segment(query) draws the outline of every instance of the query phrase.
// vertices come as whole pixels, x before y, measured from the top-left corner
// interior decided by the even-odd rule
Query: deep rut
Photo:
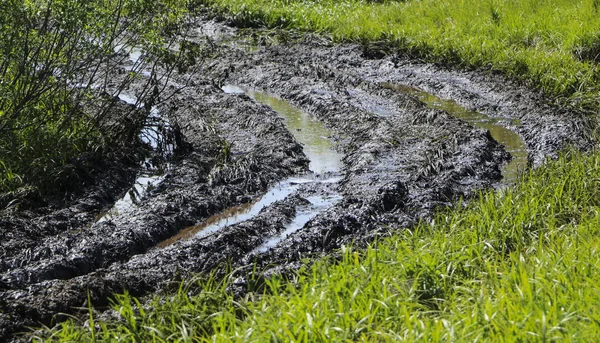
[[[424,94],[452,101],[512,134],[523,141],[520,168],[529,162],[535,167],[568,145],[581,149],[590,149],[592,120],[576,112],[550,104],[538,94],[495,76],[445,70],[434,66],[406,61],[393,56],[375,61],[364,58],[362,47],[351,45],[334,45],[307,35],[295,43],[249,48],[246,40],[232,38],[235,30],[206,20],[196,32],[209,32],[213,43],[221,31],[228,34],[190,85],[162,104],[159,111],[178,129],[178,144],[187,148],[171,162],[168,170],[135,208],[96,223],[95,216],[101,213],[98,198],[84,198],[96,210],[75,223],[72,209],[62,209],[42,215],[5,213],[2,220],[3,239],[0,243],[0,341],[25,327],[62,319],[60,313],[74,313],[86,302],[88,289],[94,305],[103,307],[112,293],[127,290],[138,297],[167,287],[176,276],[211,271],[226,262],[237,268],[258,262],[259,267],[293,268],[301,258],[318,256],[346,244],[368,242],[375,235],[409,226],[460,197],[467,198],[480,189],[502,186],[502,170],[512,155],[487,131],[425,101]],[[328,128],[312,139],[328,146],[315,155],[310,141],[299,143],[301,131],[318,132],[320,125]],[[288,118],[282,117],[272,99],[297,110]],[[289,187],[270,201],[262,201],[281,189],[276,187]],[[26,239],[17,230],[26,226],[31,233]],[[297,127],[290,120],[301,118],[309,122]],[[226,85],[238,85],[243,91],[232,92]],[[201,44],[205,38],[200,33],[193,38]],[[22,241],[28,249],[16,249]],[[419,92],[402,91],[404,86]],[[42,232],[50,226],[52,234]]]

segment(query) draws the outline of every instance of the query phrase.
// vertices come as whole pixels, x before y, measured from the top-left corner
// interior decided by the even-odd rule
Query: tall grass
[[[344,247],[339,260],[327,259],[303,267],[291,278],[272,277],[265,282],[265,289],[236,300],[227,290],[227,283],[210,279],[198,283],[200,291],[198,295],[188,295],[189,289],[182,288],[177,295],[164,299],[157,299],[146,309],[127,296],[118,296],[115,308],[120,312],[121,320],[101,324],[96,332],[71,321],[47,332],[44,341],[91,341],[93,333],[101,342],[134,337],[140,341],[249,342],[410,341],[592,341],[600,335],[600,287],[597,282],[600,272],[600,157],[569,153],[557,161],[526,176],[515,188],[483,194],[465,207],[459,204],[454,209],[440,213],[430,222],[396,232],[394,236],[378,241],[362,252]]]
[[[500,72],[527,82],[552,96],[564,98],[569,102],[596,110],[599,103],[600,79],[600,69],[593,59],[579,57],[597,54],[597,38],[600,33],[600,19],[597,0],[553,0],[549,1],[531,0],[516,1],[510,0],[452,0],[389,1],[378,3],[355,0],[334,1],[330,0],[295,1],[285,0],[203,0],[228,19],[242,26],[263,25],[274,27],[284,27],[330,33],[336,40],[378,41],[382,40],[401,50],[430,61]]]

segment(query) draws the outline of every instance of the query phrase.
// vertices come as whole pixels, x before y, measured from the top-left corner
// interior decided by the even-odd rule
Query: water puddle
[[[246,94],[246,91],[240,87],[233,85],[227,84],[221,87],[221,88],[225,93],[230,94]]]
[[[305,155],[309,158],[310,162],[309,169],[315,173],[337,172],[341,170],[342,166],[342,159],[343,155],[335,151],[331,139],[332,133],[327,129],[317,120],[310,115],[296,108],[286,101],[263,92],[252,90],[244,90],[238,87],[232,86],[226,86],[222,89],[227,92],[227,89],[238,94],[240,90],[254,99],[270,107],[283,117],[286,126],[298,142],[302,144]]]
[[[130,212],[140,205],[150,191],[159,185],[164,180],[165,169],[169,168],[169,164],[163,165],[156,165],[148,158],[142,164],[142,170],[137,177],[133,185],[122,198],[117,201],[110,210],[99,215],[96,219],[97,223],[109,220],[119,215]],[[169,125],[161,116],[157,106],[153,106],[150,110],[150,112],[142,129],[139,134],[140,139],[151,147],[155,151],[160,153],[166,162],[174,152],[174,145],[167,140],[168,132],[170,129]],[[119,99],[129,104],[143,109],[144,105],[136,97],[126,93],[119,93]]]
[[[222,229],[228,226],[234,225],[250,219],[259,214],[261,210],[277,201],[281,201],[298,190],[301,185],[314,182],[327,183],[339,182],[342,178],[332,178],[320,180],[305,178],[291,178],[277,184],[260,197],[254,201],[230,208],[220,213],[210,217],[200,224],[186,228],[180,231],[177,235],[159,243],[158,247],[162,248],[170,245],[180,240],[188,239],[194,237],[205,237]]]
[[[122,68],[127,71],[130,72],[141,74],[147,77],[151,77],[151,72],[147,70],[148,62],[146,51],[139,47],[123,44],[117,44],[114,48],[114,52],[118,54],[122,54],[127,56],[127,60],[123,59],[120,62]]]
[[[134,65],[138,64],[143,57],[144,55],[143,51],[139,48],[134,48],[136,47],[132,48],[129,54],[129,59]]]
[[[125,93],[121,93],[118,95],[119,99],[128,104],[133,105],[137,107],[141,107],[140,106],[136,97],[132,95]]]
[[[125,195],[125,196],[117,201],[108,211],[101,214],[96,218],[96,222],[98,223],[109,220],[119,215],[130,212],[141,204],[141,202],[151,190],[158,186],[164,180],[164,175],[148,175],[142,174],[137,177],[133,186]]]
[[[463,120],[476,127],[488,130],[493,138],[505,147],[513,159],[502,167],[502,172],[504,183],[508,184],[512,184],[516,182],[519,176],[519,172],[526,169],[528,165],[528,155],[526,145],[518,134],[508,129],[501,124],[502,121],[508,121],[515,125],[519,124],[518,120],[507,118],[494,118],[478,112],[469,110],[460,105],[454,101],[442,99],[434,95],[414,87],[398,84],[384,82],[380,84],[382,87],[415,96],[431,108],[443,110],[457,118]]]
[[[291,179],[279,183],[262,196],[253,202],[230,208],[227,210],[211,217],[201,224],[196,226],[193,226],[184,230],[189,232],[193,235],[201,237],[207,236],[227,226],[233,225],[249,219],[257,215],[263,208],[283,199],[295,192],[298,188],[300,184],[310,182],[309,180],[299,179]]]
[[[152,106],[141,130],[139,136],[142,141],[150,146],[153,150],[158,151],[163,155],[164,159],[168,159],[174,152],[174,144],[167,139],[168,135],[171,130],[170,124],[163,119],[158,106]],[[140,109],[144,109],[144,104],[138,100],[135,96],[125,93],[121,93],[117,96],[121,100]]]
[[[282,117],[287,128],[302,145],[305,153],[310,160],[309,169],[314,173],[295,177],[284,180],[273,187],[255,201],[230,208],[209,218],[200,224],[182,230],[177,235],[159,243],[158,247],[163,248],[183,239],[194,237],[205,237],[227,227],[250,219],[259,214],[262,209],[297,192],[302,193],[301,186],[310,184],[312,190],[326,188],[328,184],[338,183],[341,179],[339,172],[342,167],[342,154],[333,150],[333,144],[330,139],[332,133],[310,116],[283,100],[255,90],[248,90],[232,85],[224,85],[223,91],[230,94],[245,94],[275,110]],[[263,252],[274,246],[288,235],[299,230],[311,219],[328,208],[341,199],[340,195],[334,192],[328,196],[312,195],[304,197],[312,204],[298,210],[297,215],[281,235],[269,238],[263,245],[256,249],[257,252]]]
[[[281,241],[291,234],[301,229],[312,219],[329,208],[342,199],[341,195],[333,195],[331,196],[311,196],[305,198],[309,201],[311,205],[301,209],[299,209],[293,221],[287,225],[284,231],[280,235],[270,237],[261,245],[253,250],[251,253],[260,253],[265,252],[274,247]]]

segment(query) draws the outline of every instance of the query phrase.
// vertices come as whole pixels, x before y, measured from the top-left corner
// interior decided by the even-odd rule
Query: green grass
[[[284,27],[321,32],[331,34],[334,39],[366,42],[385,41],[393,47],[430,61],[500,72],[540,88],[549,95],[595,110],[599,107],[600,69],[593,61],[600,61],[600,8],[597,0],[525,0],[521,1],[509,0],[425,0],[372,2],[353,0],[336,1],[330,0],[203,0],[227,18],[241,26],[255,26]]]
[[[135,300],[127,296],[118,296],[115,306],[122,320],[101,324],[101,330],[93,331],[72,321],[61,325],[44,338],[51,341],[97,341],[192,342],[255,342],[396,341],[400,340],[415,341],[592,341],[600,335],[600,288],[597,282],[600,274],[600,157],[569,153],[556,161],[526,176],[516,188],[483,194],[468,205],[439,213],[433,221],[400,231],[364,250],[342,249],[340,260],[326,259],[303,267],[292,279],[270,278],[262,291],[252,293],[244,299],[235,299],[226,291],[227,281],[216,282],[214,278],[187,285],[198,285],[201,291],[193,296],[187,295],[191,288],[182,288],[176,296],[157,298],[147,311],[138,311]]]

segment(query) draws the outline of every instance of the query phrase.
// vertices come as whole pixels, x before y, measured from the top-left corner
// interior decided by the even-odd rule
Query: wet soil
[[[592,133],[595,123],[582,113],[553,104],[535,92],[495,75],[450,70],[394,56],[370,60],[359,45],[335,45],[322,38],[306,35],[282,42],[268,36],[253,47],[249,35],[238,37],[236,29],[207,20],[200,20],[190,40],[214,47],[211,55],[191,81],[159,106],[160,117],[175,128],[175,149],[178,153],[126,211],[108,212],[135,187],[136,174],[115,171],[102,188],[81,196],[71,207],[23,213],[13,207],[0,213],[0,340],[23,339],[13,335],[27,327],[56,323],[86,304],[89,291],[93,305],[103,308],[111,294],[127,290],[136,297],[167,289],[176,281],[191,274],[209,272],[226,264],[235,268],[257,264],[262,271],[268,266],[292,269],[302,258],[320,256],[344,245],[365,243],[377,236],[408,227],[459,198],[467,199],[481,189],[503,187],[514,180],[513,170],[538,166],[567,146],[585,150],[593,147]],[[180,88],[190,75],[172,78],[168,87]],[[476,120],[457,117],[451,106],[462,108]],[[328,155],[321,162],[312,149],[321,146]],[[281,115],[281,106],[294,113],[287,117]],[[297,133],[308,133],[309,139],[303,141]],[[145,168],[137,167],[138,180]],[[452,100],[452,106],[435,105]],[[494,130],[511,137],[503,139]]]

